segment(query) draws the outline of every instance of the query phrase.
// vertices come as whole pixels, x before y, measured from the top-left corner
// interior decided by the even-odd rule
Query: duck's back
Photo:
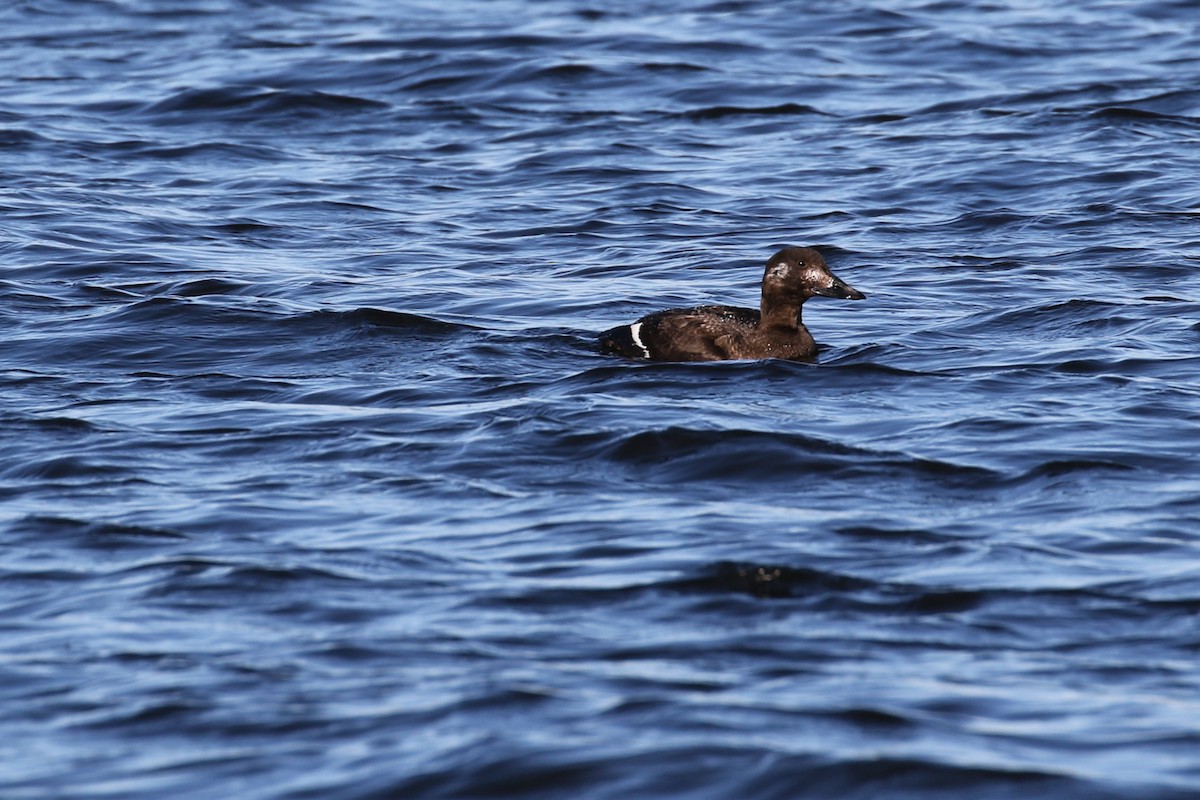
[[[601,336],[602,350],[636,358],[669,361],[697,361],[764,358],[807,359],[815,356],[815,344],[803,325],[794,330],[766,331],[759,329],[760,312],[754,309],[728,306],[703,306],[686,309],[674,309],[652,313],[632,324],[612,329]]]

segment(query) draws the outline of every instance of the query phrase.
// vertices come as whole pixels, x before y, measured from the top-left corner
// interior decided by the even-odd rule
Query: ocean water
[[[390,2],[363,0],[11,0],[0,12],[0,797],[125,798],[1200,798],[1200,18],[1193,2],[993,0]],[[755,304],[763,262],[782,244],[814,245],[866,302],[809,301],[804,319],[823,348],[819,362],[642,363],[598,354],[594,335],[656,309],[706,303]]]

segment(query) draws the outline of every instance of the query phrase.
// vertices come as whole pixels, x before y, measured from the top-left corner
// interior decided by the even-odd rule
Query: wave
[[[354,796],[366,800],[404,796],[473,797],[550,797],[541,790],[552,785],[555,796],[565,793],[584,800],[612,797],[612,786],[620,786],[624,797],[749,797],[770,800],[843,798],[847,800],[873,800],[880,797],[931,798],[970,796],[979,800],[1008,800],[1029,796],[1054,800],[1083,797],[1099,800],[1135,800],[1143,797],[1182,800],[1189,794],[1166,786],[1131,786],[1125,789],[1045,768],[1013,766],[1005,761],[960,764],[934,755],[856,757],[848,746],[844,757],[833,742],[817,753],[721,742],[722,725],[708,724],[695,731],[711,741],[647,746],[639,737],[607,744],[608,758],[565,742],[540,750],[529,750],[504,739],[478,741],[455,757],[455,770],[425,766],[410,777],[377,780]],[[672,711],[649,702],[619,708],[597,721],[602,729],[609,715],[642,718],[650,712],[665,713]],[[819,724],[802,713],[791,718],[791,724]]]
[[[191,538],[182,532],[166,528],[80,519],[72,517],[34,514],[25,516],[14,524],[12,532],[27,536],[35,536],[44,541],[52,538],[61,540],[67,538],[74,540],[109,546],[120,543],[146,544],[185,541]]]
[[[48,141],[47,138],[33,131],[22,128],[0,128],[0,149],[24,149]]]
[[[461,322],[452,322],[426,315],[368,307],[343,311],[320,310],[304,314],[302,319],[327,325],[354,327],[363,327],[416,332],[421,333],[446,333],[475,330],[479,330],[478,326]]]
[[[804,434],[733,429],[697,429],[674,426],[630,433],[604,432],[564,435],[551,446],[556,450],[622,465],[628,470],[624,479],[652,482],[700,481],[733,482],[833,482],[844,476],[862,479],[869,474],[933,478],[945,483],[961,482],[970,485],[997,480],[1000,474],[984,468],[899,453],[852,446]]]
[[[696,121],[717,120],[733,117],[752,116],[804,116],[809,115],[832,116],[829,113],[808,105],[796,103],[784,103],[770,106],[743,106],[719,105],[687,110],[674,115],[679,117]]]
[[[372,112],[390,108],[389,103],[350,95],[329,93],[319,90],[277,89],[240,85],[232,86],[202,89],[185,89],[155,102],[140,107],[139,112],[160,122],[198,123],[219,119],[257,123],[267,123],[274,119],[301,118],[320,116],[332,117],[357,112]]]

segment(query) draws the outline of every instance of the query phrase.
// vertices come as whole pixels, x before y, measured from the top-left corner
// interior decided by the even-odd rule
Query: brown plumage
[[[664,361],[693,361],[776,358],[805,361],[815,358],[818,347],[801,320],[801,307],[808,298],[816,295],[861,301],[866,295],[844,283],[830,271],[821,255],[809,247],[787,247],[775,254],[767,263],[762,282],[761,306],[759,310],[728,306],[708,306],[660,311],[647,315],[634,323],[611,329],[600,336],[601,351],[635,358]]]

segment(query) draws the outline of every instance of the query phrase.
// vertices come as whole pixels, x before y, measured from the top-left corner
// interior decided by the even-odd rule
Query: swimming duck
[[[818,346],[801,320],[801,308],[806,299],[815,295],[861,301],[866,295],[848,285],[832,273],[819,253],[808,247],[785,247],[767,261],[763,278],[760,310],[729,306],[705,306],[654,312],[631,324],[619,326],[603,333],[600,338],[602,352],[619,354],[631,358],[661,361],[700,361],[774,358],[803,361],[815,359]]]

